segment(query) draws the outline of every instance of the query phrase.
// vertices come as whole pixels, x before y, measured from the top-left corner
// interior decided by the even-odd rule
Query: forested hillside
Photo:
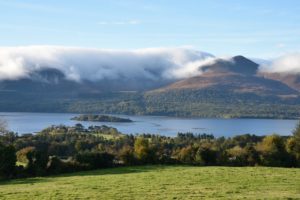
[[[161,115],[189,117],[232,118],[300,118],[300,94],[297,88],[297,78],[288,79],[292,76],[278,76],[258,73],[258,64],[242,56],[237,56],[229,60],[218,59],[213,63],[199,68],[202,74],[190,78],[150,81],[146,79],[139,79],[129,80],[125,79],[103,80],[95,82],[85,80],[78,82],[67,79],[63,73],[55,69],[46,69],[33,72],[27,77],[17,80],[0,81],[0,111],[33,112],[65,112],[88,113],[119,114],[152,115]]]

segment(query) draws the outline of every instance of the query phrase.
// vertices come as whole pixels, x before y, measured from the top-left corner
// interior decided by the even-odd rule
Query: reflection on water
[[[283,135],[287,135],[291,134],[298,120],[283,120],[261,119],[207,119],[193,118],[189,119],[185,118],[165,117],[159,116],[138,116],[116,115],[117,116],[129,118],[135,122],[129,123],[81,122],[84,126],[97,125],[106,125],[115,127],[120,131],[127,134],[146,133],[158,134],[170,136],[174,136],[179,132],[188,132],[213,134],[216,136],[230,136],[248,133],[259,135],[263,135],[275,133]],[[0,118],[5,119],[8,123],[9,129],[19,133],[35,133],[49,126],[62,124],[67,125],[73,125],[79,123],[70,119],[78,114],[60,113],[22,113],[2,112],[0,114]]]

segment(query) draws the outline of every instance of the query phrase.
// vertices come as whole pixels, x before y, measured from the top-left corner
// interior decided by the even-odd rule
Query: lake
[[[259,135],[265,135],[275,133],[282,135],[290,135],[298,122],[297,120],[265,119],[214,119],[192,118],[181,118],[157,116],[141,116],[115,115],[116,116],[133,119],[134,123],[118,123],[96,122],[78,122],[69,119],[79,114],[61,113],[24,113],[4,112],[0,112],[0,119],[3,119],[7,121],[8,127],[11,131],[17,132],[20,134],[37,132],[49,126],[62,124],[67,125],[73,125],[77,123],[80,123],[87,127],[91,125],[105,125],[114,127],[123,133],[129,134],[142,133],[147,133],[164,135],[169,136],[174,136],[179,132],[183,132],[204,133],[213,134],[218,137],[221,136],[231,136],[248,133]]]

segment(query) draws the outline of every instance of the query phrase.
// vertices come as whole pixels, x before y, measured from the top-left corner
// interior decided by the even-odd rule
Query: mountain
[[[99,92],[136,91],[144,91],[154,89],[169,84],[179,77],[186,77],[186,74],[182,75],[181,72],[192,63],[200,62],[209,58],[215,57],[208,53],[199,51],[189,48],[152,48],[132,50],[112,50],[87,48],[49,46],[30,46],[28,47],[20,47],[2,48],[0,52],[0,87],[5,90],[7,84],[18,84],[25,81],[43,85],[50,88],[55,85],[57,86],[70,83],[79,82],[78,86],[83,85],[86,89],[90,88]],[[48,77],[48,73],[54,75],[55,79]]]
[[[125,76],[117,76],[118,78],[103,79],[99,81],[82,80],[78,81],[71,80],[61,71],[52,67],[45,68],[33,71],[25,77],[17,80],[6,80],[0,81],[0,111],[53,112],[98,113],[109,113],[151,115],[161,115],[193,117],[251,117],[274,118],[300,118],[300,84],[298,76],[266,73],[258,72],[258,64],[242,56],[236,56],[230,59],[216,59],[209,64],[199,67],[200,75],[182,79],[166,79],[156,75],[160,72],[151,70],[149,78],[129,78]]]
[[[265,78],[276,80],[281,82],[287,85],[297,91],[300,92],[300,74],[281,73],[280,73],[260,73],[260,77],[261,76]]]
[[[259,65],[248,59],[242,56],[236,56],[229,60],[220,59],[216,60],[213,64],[201,67],[202,73],[201,75],[178,81],[167,86],[157,89],[151,92],[164,92],[174,90],[188,90],[186,89],[200,90],[207,89],[216,90],[216,89],[231,93],[252,93],[258,95],[265,96],[269,95],[272,96],[293,97],[297,97],[299,94],[297,90],[288,86],[288,85],[283,82],[272,77],[272,78],[257,75]]]
[[[202,72],[221,73],[234,73],[244,75],[254,75],[257,73],[258,67],[259,65],[248,59],[242,56],[236,56],[231,59],[227,60],[223,59],[218,59],[212,64],[206,65],[201,67]]]
[[[68,79],[63,72],[57,69],[53,68],[44,68],[31,72],[28,76],[15,80],[4,80],[0,81],[0,92],[23,93],[21,94],[27,93],[39,95],[40,94],[51,95],[55,94],[64,96],[68,96],[72,97],[79,96],[82,94],[89,94],[124,91],[143,91],[163,86],[170,83],[172,80],[156,79],[149,79],[120,77],[117,79],[104,79],[97,81],[92,81],[86,80],[76,81]]]
[[[62,93],[69,92],[78,88],[81,85],[75,82],[67,80],[64,74],[60,71],[56,69],[52,68],[44,68],[46,69],[37,70],[30,73],[27,77],[21,78],[17,80],[4,80],[0,82],[0,92],[6,92],[37,93],[35,94],[47,92],[48,94],[49,92]]]

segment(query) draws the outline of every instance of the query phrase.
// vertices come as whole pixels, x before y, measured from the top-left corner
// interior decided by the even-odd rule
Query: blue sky
[[[57,45],[117,49],[131,49],[155,47],[173,47],[188,46],[217,55],[235,55],[240,54],[251,57],[269,58],[292,52],[299,52],[300,46],[300,0],[294,0],[185,0],[105,0],[53,0],[49,1],[25,0],[0,0],[0,46],[43,45]]]

